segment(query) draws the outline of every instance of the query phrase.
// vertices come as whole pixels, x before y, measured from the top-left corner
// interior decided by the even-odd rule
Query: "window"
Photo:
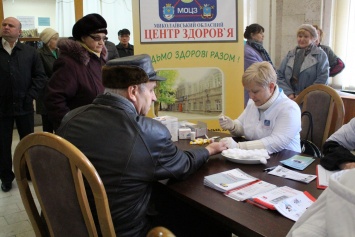
[[[340,85],[344,89],[348,89],[355,90],[355,81],[353,78],[355,74],[355,63],[354,56],[355,44],[354,46],[355,38],[355,0],[343,0],[341,1],[335,1],[336,6],[334,16],[334,50],[339,57],[344,61],[345,67],[343,71],[337,76],[333,80],[333,84]]]

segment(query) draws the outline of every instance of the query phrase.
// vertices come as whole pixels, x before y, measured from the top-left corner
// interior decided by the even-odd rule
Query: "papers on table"
[[[303,192],[289,198],[283,200],[274,205],[277,211],[279,212],[286,217],[294,221],[297,221],[304,212],[306,211],[308,207],[312,205],[315,200],[313,196],[312,196],[307,192]]]
[[[233,189],[224,193],[224,195],[238,201],[243,201],[250,198],[255,195],[261,193],[263,193],[276,188],[277,186],[273,184],[264,181],[258,180],[254,182],[239,188]]]
[[[296,195],[302,193],[302,192],[287,186],[281,186],[283,187],[278,187],[267,192],[258,194],[254,196],[253,197],[252,199],[256,202],[272,210],[275,210],[275,205],[284,200],[288,198]]]
[[[282,166],[277,166],[276,168],[269,172],[267,173],[269,174],[281,177],[298,181],[306,183],[308,183],[315,179],[317,177],[316,175],[299,173],[300,172],[293,171]]]
[[[281,161],[280,162],[285,165],[299,170],[303,170],[312,163],[315,159],[314,158],[298,155],[296,155],[288,159]]]
[[[327,170],[320,165],[318,165],[316,166],[317,180],[317,188],[320,189],[325,189],[329,184],[329,179],[331,175],[339,171],[340,170],[332,171]]]
[[[222,192],[225,192],[230,190],[236,188],[243,186],[257,180],[255,177],[251,176],[239,169],[235,169],[223,172],[207,176],[204,179],[204,185],[215,189]]]
[[[287,186],[279,187],[273,184],[263,181],[251,176],[239,169],[230,170],[207,176],[204,179],[204,185],[225,193],[223,195],[238,201],[245,201],[261,208],[266,209],[276,210],[289,219],[296,221],[315,200],[308,192],[302,192]],[[290,170],[282,166],[278,166],[267,174],[270,174],[303,182],[308,183],[317,177],[316,175],[304,174]]]

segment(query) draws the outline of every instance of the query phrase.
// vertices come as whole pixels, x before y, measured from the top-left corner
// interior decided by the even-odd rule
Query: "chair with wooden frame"
[[[297,97],[295,101],[300,107],[302,112],[306,111],[310,112],[312,117],[313,123],[313,137],[312,142],[318,146],[321,149],[323,145],[327,138],[342,126],[344,122],[345,111],[342,99],[336,91],[332,88],[326,85],[320,84],[315,84],[304,89]],[[302,139],[306,139],[310,140],[310,138],[306,138],[307,129],[309,126],[309,120],[304,115],[302,118],[302,130],[300,134]]]
[[[37,237],[48,236],[48,231],[50,236],[96,236],[101,235],[105,237],[111,237],[116,236],[112,221],[106,193],[104,186],[98,174],[92,164],[82,152],[69,142],[58,136],[50,133],[38,132],[29,135],[22,139],[16,148],[14,156],[14,170],[16,179],[24,206],[35,232]],[[91,210],[87,198],[85,186],[86,180],[90,188],[94,198],[101,231],[96,228]],[[29,171],[35,192],[45,221],[41,218],[40,213],[36,205],[26,177],[26,165]]]

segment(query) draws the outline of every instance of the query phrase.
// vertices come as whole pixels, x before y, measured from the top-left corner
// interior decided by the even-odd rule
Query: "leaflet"
[[[317,177],[316,175],[308,174],[304,174],[299,172],[293,171],[284,167],[279,165],[273,170],[267,173],[269,174],[281,177],[298,181],[305,183],[309,183]]]
[[[274,205],[277,211],[279,212],[286,217],[296,222],[307,209],[309,207],[314,203],[315,199],[307,192],[303,192],[291,197],[281,201]]]
[[[283,164],[292,168],[298,169],[299,170],[303,170],[312,163],[315,159],[310,157],[298,155],[294,155],[294,156],[288,159],[280,161]]]
[[[264,181],[258,180],[257,181],[241,187],[239,188],[233,189],[224,193],[224,195],[238,201],[243,201],[250,198],[255,195],[261,193],[263,193],[276,188],[277,186],[273,184]]]
[[[254,196],[253,196],[252,200],[272,210],[275,210],[275,205],[284,200],[291,197],[296,195],[302,193],[302,192],[287,186],[281,186],[283,187],[278,187],[274,189],[267,192],[258,194]]]

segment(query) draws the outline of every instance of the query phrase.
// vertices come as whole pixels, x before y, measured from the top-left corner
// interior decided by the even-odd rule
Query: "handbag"
[[[345,67],[345,65],[343,61],[339,58],[337,58],[337,64],[329,69],[329,75],[330,77],[334,77],[335,76],[341,72],[342,72]]]
[[[307,116],[309,120],[309,124],[306,135],[306,139],[302,139],[302,137],[300,141],[301,147],[301,152],[305,154],[310,155],[317,158],[321,158],[322,156],[320,149],[312,142],[313,138],[313,122],[311,113],[307,111],[303,111],[305,112],[302,112],[301,119],[303,116]],[[309,137],[310,135],[310,139],[309,141]]]

